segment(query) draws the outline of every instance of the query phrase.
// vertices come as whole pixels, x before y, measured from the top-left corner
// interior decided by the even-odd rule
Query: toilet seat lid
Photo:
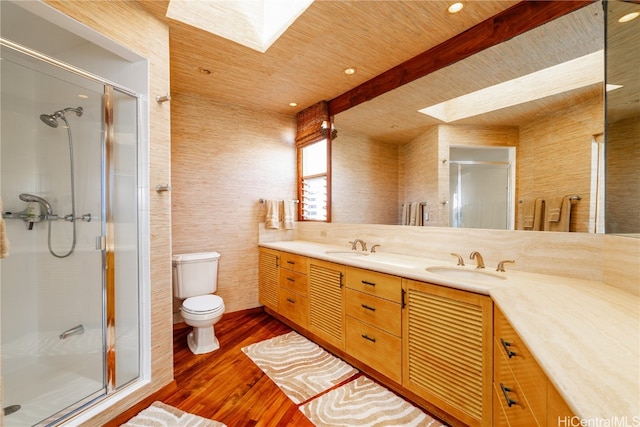
[[[190,297],[183,301],[182,308],[186,311],[193,313],[203,313],[215,311],[223,307],[223,302],[222,298],[216,295],[201,295],[203,296]]]

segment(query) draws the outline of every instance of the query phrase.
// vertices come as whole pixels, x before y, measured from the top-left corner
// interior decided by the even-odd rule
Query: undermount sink
[[[364,251],[348,250],[332,250],[328,251],[325,251],[325,254],[330,255],[332,255],[342,257],[355,257],[366,256],[370,255],[369,253]]]
[[[495,273],[478,269],[468,269],[459,267],[441,266],[435,266],[433,267],[427,267],[426,271],[442,276],[453,278],[474,280],[487,281],[496,281],[505,280],[507,277]]]

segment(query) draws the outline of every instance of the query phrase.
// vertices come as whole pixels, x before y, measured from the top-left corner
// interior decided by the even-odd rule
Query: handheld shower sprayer
[[[38,196],[31,194],[27,193],[23,193],[19,195],[20,200],[21,200],[28,203],[33,202],[39,203],[46,210],[46,214],[49,215],[53,215],[53,211],[51,205],[44,199]]]

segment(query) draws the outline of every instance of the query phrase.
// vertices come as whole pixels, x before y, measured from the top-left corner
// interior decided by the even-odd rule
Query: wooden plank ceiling
[[[451,2],[439,1],[398,1],[316,0],[266,52],[262,53],[228,40],[165,17],[168,0],[137,0],[141,6],[169,25],[171,57],[171,94],[196,94],[220,103],[256,110],[293,114],[320,100],[331,100],[519,3],[515,0],[467,1],[461,13],[449,14],[446,9]],[[389,142],[404,142],[438,121],[415,111],[433,104],[522,74],[602,48],[602,6],[596,3],[573,13],[562,25],[549,24],[455,64],[339,114],[336,123]],[[462,120],[466,123],[514,125],[525,117],[531,118],[534,108],[524,108],[512,116],[490,113],[479,118]],[[601,84],[575,91],[573,99],[560,96],[548,101],[555,106],[574,103],[578,99],[601,92]],[[344,75],[343,69],[354,66],[356,74]],[[199,69],[210,70],[204,75]]]

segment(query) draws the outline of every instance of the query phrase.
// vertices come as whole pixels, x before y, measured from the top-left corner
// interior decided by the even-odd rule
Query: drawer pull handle
[[[291,282],[295,282],[295,279],[290,277],[287,277],[287,280]]]
[[[508,342],[501,338],[500,340],[503,347],[505,351],[509,358],[511,358],[514,356],[516,356],[516,353],[514,352],[509,348],[512,344],[509,342]]]
[[[366,281],[364,280],[360,281],[365,285],[373,286],[377,285],[375,283]]]
[[[361,304],[362,308],[375,312],[377,308],[369,306],[365,304]]]
[[[376,339],[374,338],[372,338],[365,334],[361,334],[362,338],[366,339],[374,343],[376,342]]]
[[[295,262],[290,260],[287,260],[287,263],[293,265],[295,264]]]
[[[517,402],[509,397],[508,393],[512,391],[511,390],[510,388],[504,386],[503,383],[500,383],[500,386],[504,395],[505,399],[507,403],[508,407],[510,407],[515,404],[517,404]]]
[[[295,304],[295,300],[291,299],[292,298],[287,298],[287,301],[293,304]]]

